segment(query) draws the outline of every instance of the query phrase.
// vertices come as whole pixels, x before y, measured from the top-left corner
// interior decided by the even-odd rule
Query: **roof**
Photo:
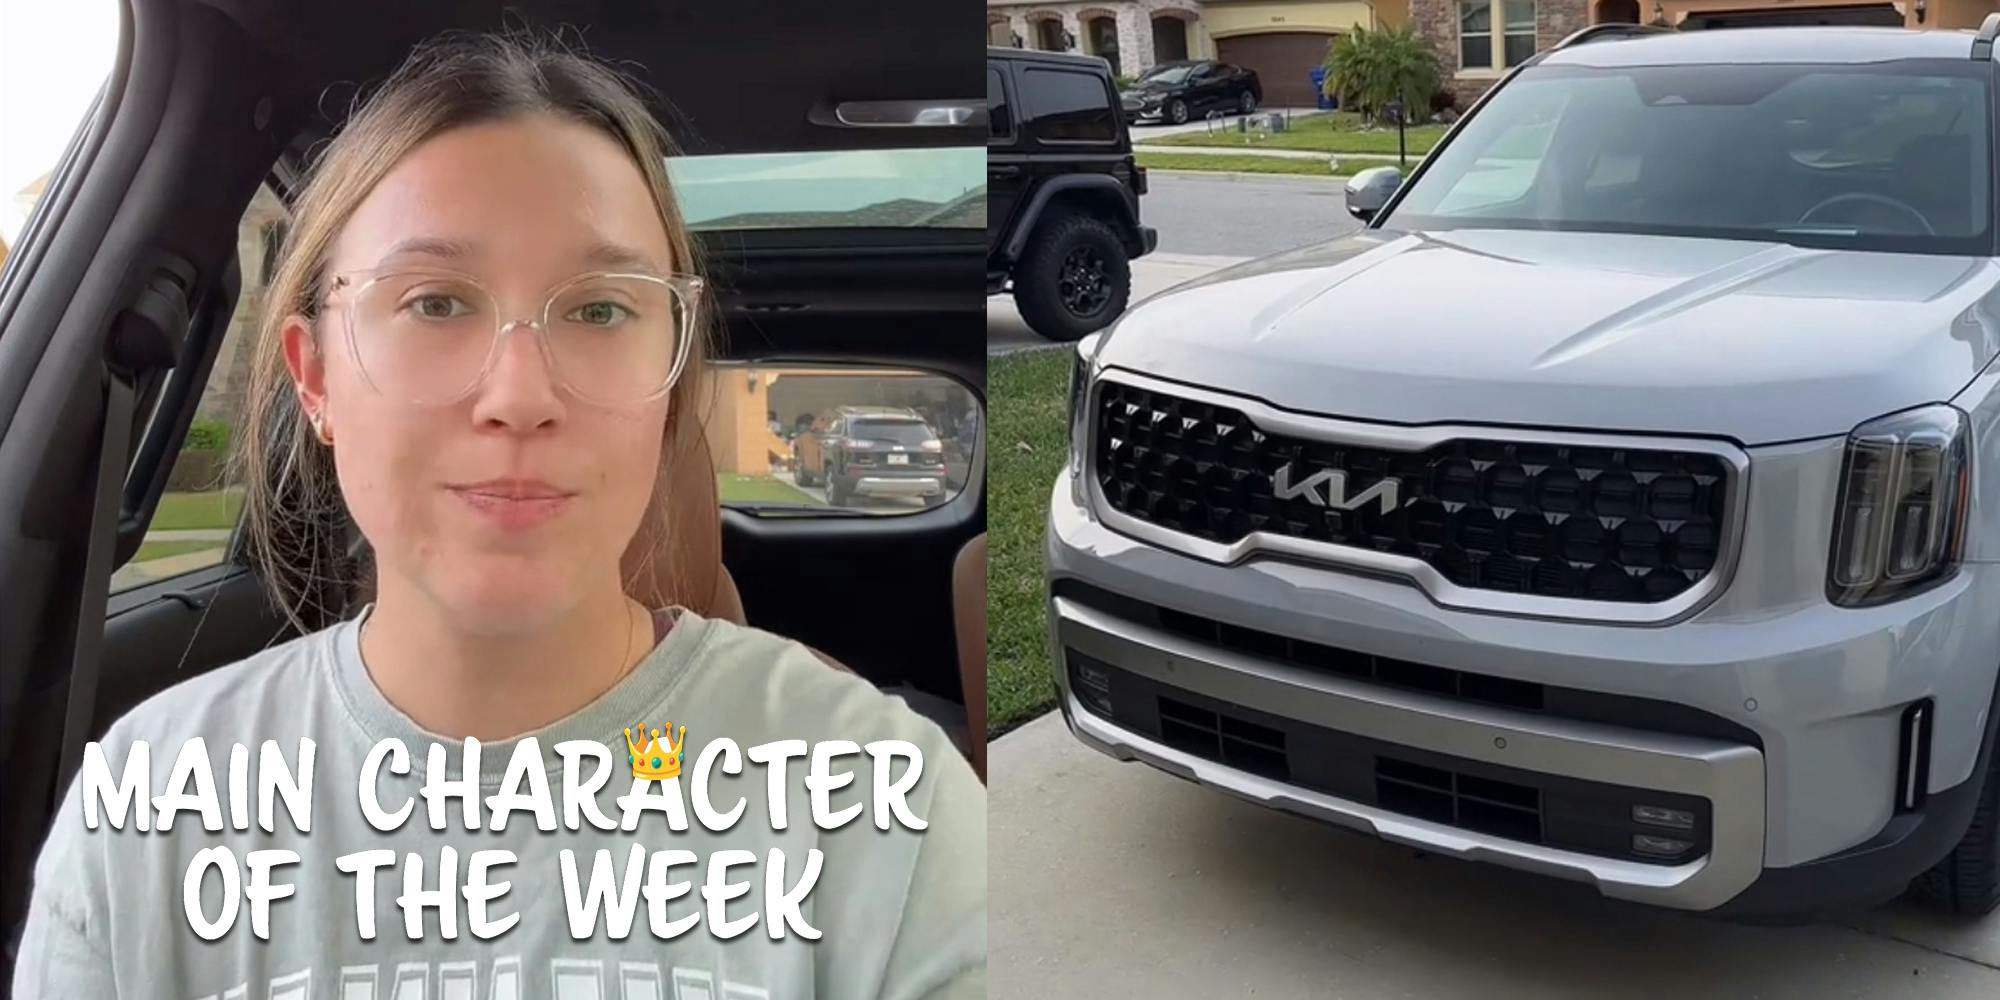
[[[1814,26],[1808,27],[1759,28],[1649,33],[1596,39],[1548,52],[1544,64],[1602,67],[1727,63],[1796,63],[1847,64],[1923,58],[1970,59],[1974,32],[1886,28]]]

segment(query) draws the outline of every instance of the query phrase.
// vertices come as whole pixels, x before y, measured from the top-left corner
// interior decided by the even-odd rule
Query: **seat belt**
[[[90,738],[96,700],[113,557],[117,543],[135,401],[133,385],[107,367],[104,416],[86,558],[73,644],[73,653],[61,741],[56,800],[61,802],[81,765],[84,747]]]

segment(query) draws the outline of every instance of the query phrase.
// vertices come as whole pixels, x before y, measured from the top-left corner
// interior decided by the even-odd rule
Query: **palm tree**
[[[1428,116],[1432,97],[1440,87],[1441,72],[1437,57],[1408,26],[1374,31],[1358,27],[1331,45],[1325,64],[1327,71],[1325,85],[1327,94],[1338,99],[1343,107],[1355,109],[1372,123],[1390,101],[1401,101],[1406,118]]]

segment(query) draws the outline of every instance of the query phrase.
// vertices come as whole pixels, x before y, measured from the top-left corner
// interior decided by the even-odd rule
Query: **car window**
[[[989,121],[990,136],[994,138],[1006,138],[1013,133],[1012,114],[1006,98],[1003,75],[998,68],[989,65],[987,72],[987,102]]]
[[[875,368],[747,365],[717,364],[701,397],[709,407],[704,420],[722,504],[753,513],[789,516],[844,513],[907,514],[950,502],[962,494],[975,462],[982,457],[983,414],[973,393],[953,379],[927,372]]]
[[[116,60],[120,30],[119,4],[111,0],[79,0],[55,4],[10,4],[5,16],[6,30],[0,32],[0,269],[24,237],[28,222],[44,198],[66,149],[79,131]]]
[[[1495,227],[1646,233],[1765,240],[1848,249],[1932,253],[1985,253],[1992,247],[1990,93],[1988,68],[1962,60],[1905,60],[1852,66],[1724,65],[1601,68],[1537,65],[1502,87],[1429,164],[1383,224],[1397,228]]]
[[[902,445],[906,447],[917,447],[936,440],[935,433],[924,421],[917,419],[872,418],[855,420],[853,436],[858,439]]]
[[[240,293],[215,362],[201,391],[195,417],[169,474],[167,485],[138,553],[113,575],[112,592],[218,565],[224,558],[242,507],[243,490],[227,476],[228,447],[244,420],[258,314],[289,216],[286,206],[269,187],[261,187],[239,222],[236,250],[240,272]]]
[[[1177,83],[1182,82],[1186,79],[1191,71],[1191,67],[1187,65],[1170,65],[1155,68],[1139,78],[1141,82]]]
[[[731,154],[670,158],[667,165],[684,218],[694,230],[900,228],[985,229],[985,150],[981,147],[952,147]]]
[[[1117,131],[1111,103],[1102,79],[1091,73],[1034,67],[1023,73],[1024,97],[1044,141],[1115,142]]]

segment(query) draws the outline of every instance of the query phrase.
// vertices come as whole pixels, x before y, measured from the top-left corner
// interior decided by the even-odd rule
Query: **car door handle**
[[[1021,173],[1021,168],[1017,166],[989,166],[989,176],[999,178],[1007,178],[1018,177]]]

